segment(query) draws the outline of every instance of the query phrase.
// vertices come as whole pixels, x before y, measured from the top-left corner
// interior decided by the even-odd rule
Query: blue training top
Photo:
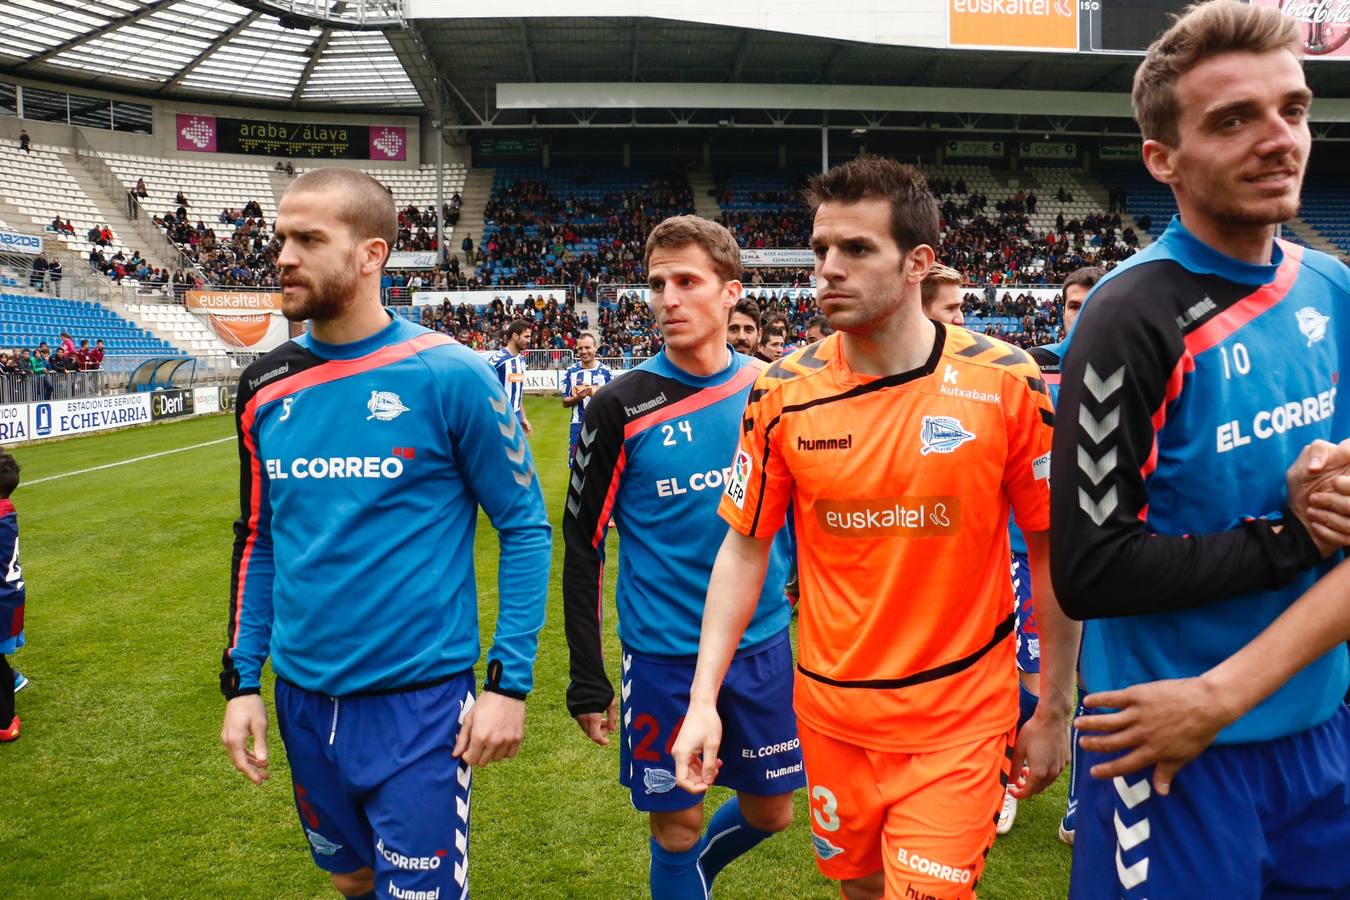
[[[236,523],[229,624],[221,686],[227,696],[257,691],[262,662],[270,654],[277,675],[302,688],[335,696],[420,686],[474,667],[480,653],[473,539],[480,505],[500,534],[499,608],[486,688],[520,696],[530,691],[539,630],[544,620],[551,534],[529,446],[493,371],[477,355],[450,338],[397,318],[379,333],[350,345],[325,345],[306,334],[265,355],[245,371],[236,405],[241,469],[241,517]]]
[[[1272,263],[1258,266],[1230,258],[1199,241],[1175,217],[1160,239],[1108,274],[1090,295],[1067,344],[1053,452],[1051,568],[1057,595],[1069,615],[1090,620],[1085,626],[1081,670],[1089,691],[1104,691],[1147,681],[1200,675],[1247,644],[1340,559],[1341,552],[1324,561],[1303,526],[1286,508],[1285,473],[1306,445],[1318,438],[1335,442],[1350,436],[1350,422],[1338,396],[1339,375],[1350,360],[1350,270],[1325,254],[1281,241],[1272,246]],[[1302,731],[1326,721],[1342,704],[1350,674],[1345,646],[1338,646],[1290,679],[1282,688],[1219,735],[1219,744],[1268,740]]]
[[[572,674],[567,703],[573,714],[605,710],[613,694],[602,664],[601,622],[605,534],[612,516],[620,531],[617,590],[618,632],[626,647],[644,654],[690,657],[697,655],[706,594],[714,560],[728,530],[717,510],[737,448],[745,405],[761,366],[727,348],[729,363],[713,376],[695,377],[672,364],[664,350],[596,393],[586,414],[573,463],[563,527],[566,548],[563,585]],[[773,638],[787,627],[791,612],[783,594],[788,564],[781,540],[775,540],[758,605],[739,646],[742,650]]]

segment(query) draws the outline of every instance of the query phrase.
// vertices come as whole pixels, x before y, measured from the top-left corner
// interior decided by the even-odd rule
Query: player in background
[[[496,372],[498,380],[506,392],[510,403],[527,436],[532,435],[532,428],[522,404],[527,367],[524,351],[528,348],[532,335],[530,322],[521,318],[510,322],[506,330],[507,344],[490,355],[488,362]]]
[[[822,315],[816,315],[809,320],[805,329],[805,344],[815,344],[835,332],[826,317]]]
[[[4,573],[0,578],[0,743],[11,742],[20,737],[21,721],[15,710],[15,694],[27,681],[11,667],[5,655],[12,654],[25,644],[24,616],[26,589],[20,564],[17,514],[10,498],[20,483],[20,466],[13,456],[0,449],[0,562]]]
[[[964,326],[963,306],[964,302],[959,290],[965,282],[964,274],[955,269],[940,263],[934,263],[928,274],[920,285],[923,314],[929,318],[951,325]]]
[[[792,656],[788,637],[789,609],[782,596],[787,562],[777,549],[754,573],[756,597],[720,702],[737,727],[729,730],[721,782],[738,793],[718,808],[703,831],[703,797],[676,787],[671,747],[687,704],[711,564],[725,530],[716,512],[723,485],[735,475],[725,466],[734,454],[746,400],[761,366],[727,346],[727,320],[740,295],[741,254],[733,236],[722,225],[690,215],[663,220],[649,235],[644,258],[652,306],[665,348],[591,398],[575,458],[562,527],[566,544],[563,580],[566,628],[572,666],[567,705],[586,736],[606,746],[619,714],[602,654],[604,538],[612,515],[621,531],[616,595],[622,655],[622,709],[620,777],[637,809],[648,814],[651,837],[650,890],[658,900],[706,897],[714,878],[728,863],[792,821],[792,792],[805,784],[792,701]]]
[[[1149,174],[1172,189],[1180,212],[1161,237],[1102,278],[1083,307],[1065,352],[1052,478],[1053,578],[1064,609],[1086,623],[1080,673],[1089,694],[1109,694],[1142,682],[1200,676],[1249,643],[1335,564],[1340,544],[1309,530],[1307,444],[1344,437],[1349,423],[1336,395],[1350,348],[1350,273],[1334,258],[1275,238],[1276,225],[1295,216],[1311,141],[1307,116],[1312,98],[1301,67],[1298,26],[1276,9],[1216,1],[1192,7],[1152,46],[1135,74],[1133,100]],[[1227,726],[1160,800],[1147,775],[1080,780],[1071,898],[1211,897],[1345,896],[1350,889],[1350,713],[1343,701],[1349,679],[1346,648],[1337,645],[1300,670],[1270,696]],[[1083,764],[1094,769],[1111,758],[1084,750]]]
[[[749,357],[755,356],[759,344],[760,328],[760,308],[753,299],[743,298],[736,302],[728,317],[727,340],[736,352]]]
[[[387,187],[355,169],[329,168],[308,172],[290,183],[276,218],[284,314],[293,322],[309,320],[310,331],[256,360],[242,375],[236,409],[240,459],[241,516],[236,521],[229,616],[220,685],[227,701],[220,737],[237,769],[256,784],[268,778],[267,713],[261,695],[261,670],[269,655],[276,675],[276,714],[290,765],[297,811],[314,860],[344,897],[466,896],[471,768],[514,756],[522,738],[525,706],[546,600],[550,529],[528,445],[492,370],[462,344],[383,311],[378,282],[398,229],[394,203]],[[480,504],[500,536],[499,609],[482,695],[475,701],[473,668],[480,656],[473,547]]]
[[[1006,783],[1013,777],[1026,797],[1052,782],[1066,761],[1078,627],[1054,611],[1044,618],[1043,703],[1013,746],[1017,707],[1007,520],[1010,503],[1028,524],[1038,586],[1048,598],[1050,402],[1034,365],[1024,351],[924,317],[919,293],[939,238],[937,204],[917,170],[889,159],[865,157],[835,167],[808,185],[820,305],[839,333],[788,356],[759,376],[747,408],[733,474],[718,511],[731,523],[713,568],[689,708],[675,746],[679,783],[696,792],[717,781],[724,735],[739,725],[718,713],[719,685],[757,602],[773,538],[792,503],[800,539],[799,655],[794,696],[811,797],[813,841],[820,871],[840,881],[845,898],[972,897],[992,841]]]
[[[611,369],[596,359],[596,339],[591,333],[583,333],[576,339],[575,350],[578,361],[567,369],[563,377],[562,406],[572,409],[569,436],[569,464],[575,453],[578,439],[586,410],[595,391],[611,381],[614,377]]]
[[[1011,570],[1017,614],[1017,637],[1019,685],[1019,729],[1035,713],[1038,696],[1040,642],[1025,539],[1015,520],[1010,520]],[[1061,356],[1064,339],[1072,328],[1087,295],[1105,273],[1099,267],[1083,267],[1069,273],[1062,286],[1063,310],[1063,329],[1061,341],[1032,348],[1028,352],[1039,367],[1053,403],[1057,403],[1060,385]],[[1070,783],[1066,810],[1058,829],[1059,840],[1068,844],[1073,844],[1077,800],[1078,750],[1075,740],[1071,739]],[[1006,796],[997,829],[1000,834],[1008,833],[1014,823],[1017,812],[1017,799],[1010,790]],[[1082,715],[1082,707],[1078,706],[1075,717]]]
[[[767,326],[762,330],[759,344],[754,355],[763,362],[771,364],[775,362],[782,356],[786,337],[786,331],[781,325],[773,324]]]

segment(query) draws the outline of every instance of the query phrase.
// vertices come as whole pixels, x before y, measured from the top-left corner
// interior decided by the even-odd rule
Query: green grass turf
[[[332,897],[326,877],[312,866],[292,804],[284,753],[272,725],[272,781],[256,788],[234,772],[218,740],[223,703],[216,682],[225,626],[232,520],[237,512],[237,455],[232,440],[159,458],[21,487],[14,497],[20,516],[30,644],[12,660],[33,682],[17,699],[24,737],[0,748],[0,887],[6,897]],[[648,853],[645,824],[617,783],[617,748],[598,748],[585,739],[564,710],[567,658],[561,615],[561,513],[565,483],[567,415],[554,398],[529,398],[526,403],[536,429],[532,444],[556,532],[549,604],[521,756],[475,775],[471,871],[474,895],[481,898],[645,897]],[[1045,795],[1023,804],[1015,829],[996,844],[980,889],[985,900],[1065,897],[1070,854],[1054,835],[1064,803],[1066,776]],[[28,481],[233,435],[232,418],[215,416],[15,449]],[[728,868],[716,882],[718,898],[835,898],[839,893],[814,869],[805,801],[799,792],[795,824]],[[490,636],[495,613],[497,545],[493,530],[482,521],[475,551],[484,634]],[[610,672],[616,672],[617,645],[610,637]]]

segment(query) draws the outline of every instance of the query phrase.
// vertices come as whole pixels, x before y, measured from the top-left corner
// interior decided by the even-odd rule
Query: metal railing
[[[52,372],[19,377],[7,373],[0,376],[0,403],[11,404],[100,396],[108,392],[106,372],[96,370],[83,372]]]

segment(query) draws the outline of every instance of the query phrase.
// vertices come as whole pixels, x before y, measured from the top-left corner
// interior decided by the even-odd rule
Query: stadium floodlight
[[[238,4],[247,8],[277,16],[284,27],[304,29],[313,25],[349,30],[384,30],[401,27],[403,18],[403,0],[236,0]]]
[[[865,128],[859,127],[851,129],[850,134],[854,137],[863,137],[867,135],[867,129]]]

